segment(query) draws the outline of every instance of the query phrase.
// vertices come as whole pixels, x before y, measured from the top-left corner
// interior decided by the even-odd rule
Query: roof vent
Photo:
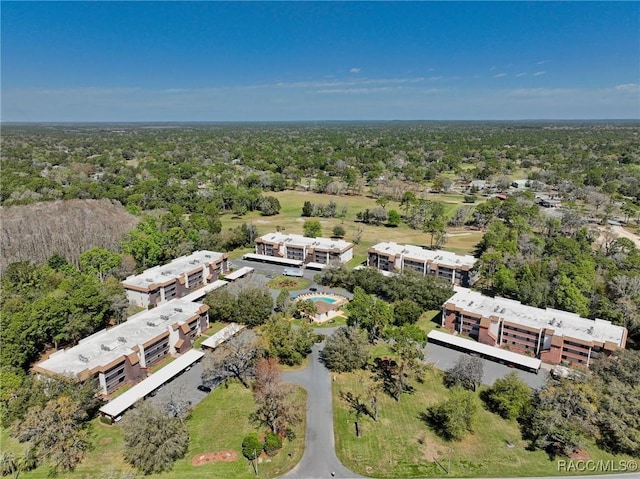
[[[504,314],[506,310],[506,308],[502,308],[500,312],[500,314]]]
[[[559,328],[562,327],[562,321],[559,321],[557,324],[557,325]]]
[[[587,333],[591,335],[594,333],[594,327],[592,326],[588,328]]]
[[[155,323],[151,321],[147,321],[147,326],[154,327],[157,325]]]
[[[474,303],[474,301],[470,301],[469,304],[469,306],[472,306]]]
[[[499,312],[497,311],[501,308],[498,306],[496,306],[493,311],[495,312]]]
[[[104,344],[101,344],[101,350],[105,351],[109,351],[111,350],[110,347]]]
[[[181,312],[179,313],[183,312],[183,309],[181,308],[175,307],[177,308],[174,308],[175,313],[176,312]]]
[[[549,325],[554,326],[555,324],[555,318],[552,318],[550,322],[549,320]]]
[[[121,336],[119,338],[118,336],[118,341],[124,343],[126,343],[127,339]]]
[[[195,260],[191,260],[190,263],[191,264],[198,264],[198,260],[194,259]]]
[[[154,281],[150,278],[145,278],[145,281],[150,283]]]
[[[167,315],[160,315],[160,319],[165,321],[169,319],[169,316]]]
[[[89,362],[89,358],[81,354],[78,357],[80,361],[84,363],[88,363]]]

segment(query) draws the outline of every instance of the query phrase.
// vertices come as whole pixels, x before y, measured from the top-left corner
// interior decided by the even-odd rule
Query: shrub
[[[278,450],[282,448],[282,440],[278,435],[273,433],[266,434],[264,445],[264,450],[269,456],[273,456],[277,454]]]

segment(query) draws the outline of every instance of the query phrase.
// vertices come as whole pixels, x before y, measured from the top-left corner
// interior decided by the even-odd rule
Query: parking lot
[[[192,407],[202,401],[208,394],[197,389],[198,385],[202,384],[201,376],[203,369],[201,361],[193,364],[190,370],[184,372],[165,385],[158,389],[154,396],[147,399],[155,406],[161,406],[167,402],[172,394],[175,400],[182,401],[190,401]]]
[[[495,380],[503,377],[512,372],[516,372],[521,379],[532,388],[539,388],[543,386],[548,376],[547,369],[541,369],[538,374],[532,373],[515,368],[511,368],[505,365],[495,362],[480,358],[483,363],[484,369],[483,384],[492,385]],[[431,343],[428,343],[424,351],[425,353],[425,361],[429,363],[434,363],[435,367],[440,370],[447,370],[454,366],[461,356],[468,356],[468,353],[464,353]]]

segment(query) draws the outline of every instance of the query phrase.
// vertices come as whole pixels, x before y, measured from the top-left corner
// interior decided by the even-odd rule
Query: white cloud
[[[523,88],[519,89],[512,90],[507,93],[507,96],[514,97],[547,97],[561,95],[566,95],[570,94],[575,91],[570,89],[556,88]]]
[[[361,70],[361,69],[357,67],[354,67],[350,69],[350,72],[355,74],[360,72]]]
[[[493,79],[494,78],[500,78],[505,77],[508,75],[505,73],[501,73],[494,75]]]
[[[542,64],[548,63],[548,60],[541,60],[543,61],[539,61],[535,64],[540,65],[544,65]]]
[[[538,71],[534,73],[533,76],[540,76],[546,74],[546,71]]]
[[[514,76],[519,77],[527,76],[529,74],[525,72],[520,72],[522,73],[519,73]]]
[[[429,81],[436,81],[442,79],[442,76],[433,76],[428,78]]]
[[[317,90],[316,93],[323,94],[365,94],[387,92],[400,88],[402,87],[374,87],[372,88],[337,88]]]
[[[640,85],[635,83],[628,83],[626,84],[621,84],[614,86],[617,91],[628,93],[640,93]]]

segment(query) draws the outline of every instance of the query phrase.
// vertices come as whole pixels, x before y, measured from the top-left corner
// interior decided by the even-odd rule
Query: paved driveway
[[[202,384],[201,376],[203,369],[201,362],[196,362],[189,371],[186,371],[161,387],[154,396],[147,399],[155,406],[161,406],[166,403],[170,395],[173,395],[175,400],[186,401],[190,401],[193,407],[205,398],[208,394],[197,389],[198,385]]]
[[[304,387],[308,394],[306,433],[304,454],[299,464],[292,471],[281,477],[293,479],[322,479],[334,477],[339,478],[357,478],[364,477],[355,474],[342,465],[335,454],[335,443],[333,427],[333,420],[331,386],[329,370],[319,361],[320,353],[324,346],[324,342],[313,347],[309,364],[303,370],[287,372],[283,375],[285,381]],[[320,332],[324,334],[331,334],[336,328],[328,328]]]

